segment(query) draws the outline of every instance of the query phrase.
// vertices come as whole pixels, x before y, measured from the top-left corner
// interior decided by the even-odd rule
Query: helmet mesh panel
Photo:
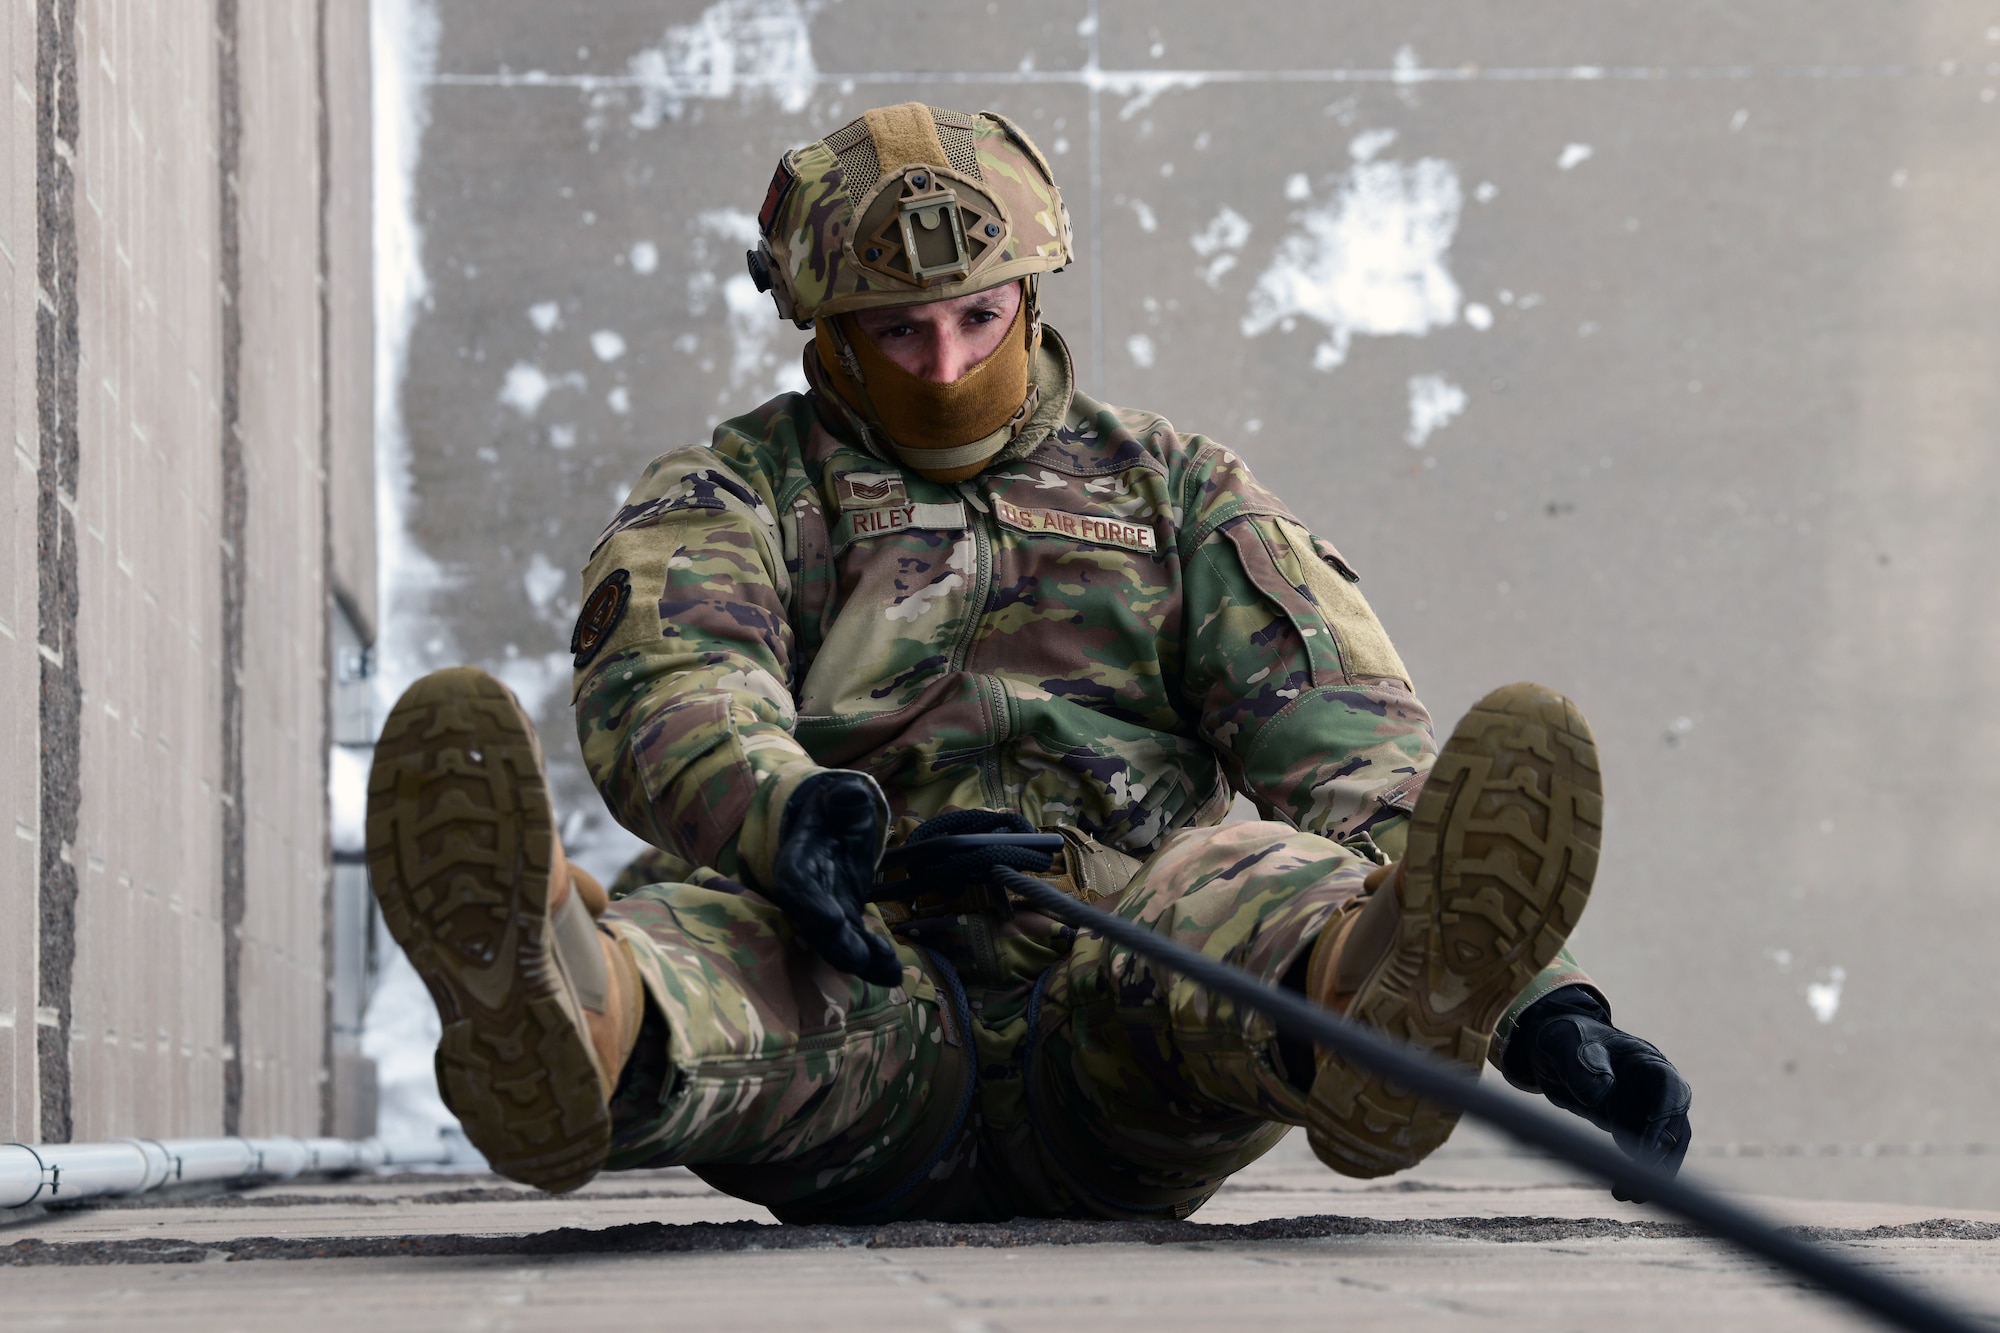
[[[879,163],[864,120],[856,120],[827,138],[824,143],[836,154],[846,177],[850,197],[858,198],[872,188],[880,176]]]
[[[976,181],[981,179],[975,150],[976,138],[972,133],[966,130],[939,125],[939,134],[951,167],[962,175]]]
[[[964,113],[932,107],[929,110],[947,156],[950,167],[962,175],[976,181],[981,179],[976,156],[976,119]]]

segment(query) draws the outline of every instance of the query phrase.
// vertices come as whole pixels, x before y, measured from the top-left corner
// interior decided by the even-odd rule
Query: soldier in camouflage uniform
[[[1186,1216],[1296,1124],[1334,1170],[1371,1177],[1411,1166],[1446,1138],[1454,1118],[1336,1058],[1278,1041],[1268,1023],[1135,956],[964,883],[871,903],[884,845],[977,826],[1057,830],[1066,853],[1043,873],[1066,890],[1475,1070],[1482,1061],[1612,1131],[1633,1154],[1675,1166],[1687,1147],[1687,1086],[1654,1047],[1613,1027],[1604,998],[1561,948],[1589,893],[1601,818],[1594,745],[1573,706],[1537,686],[1511,686],[1484,699],[1440,750],[1404,667],[1344,561],[1218,442],[1083,394],[1061,339],[1040,321],[1038,283],[1071,260],[1070,224],[1046,161],[1011,121],[908,105],[879,109],[783,159],[765,202],[751,272],[813,340],[804,357],[810,392],[787,394],[652,462],[588,555],[572,695],[582,752],[612,812],[656,850],[604,892],[562,858],[532,728],[504,686],[467,667],[419,681],[388,718],[370,782],[369,863],[387,921],[441,1005],[440,1089],[497,1170],[554,1191],[605,1170],[678,1163],[787,1220]],[[1255,800],[1263,821],[1221,824],[1237,792]]]

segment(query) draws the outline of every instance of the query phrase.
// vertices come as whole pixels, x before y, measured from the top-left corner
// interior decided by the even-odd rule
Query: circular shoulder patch
[[[631,590],[628,570],[620,567],[607,575],[584,601],[571,636],[570,645],[575,668],[581,669],[593,659],[620,622],[628,605]]]

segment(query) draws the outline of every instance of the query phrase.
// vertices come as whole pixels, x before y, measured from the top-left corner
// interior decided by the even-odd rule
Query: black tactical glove
[[[873,884],[882,831],[878,792],[873,781],[861,773],[830,769],[807,778],[791,794],[780,822],[780,841],[769,897],[785,911],[800,936],[828,963],[878,986],[900,986],[903,972],[889,939],[867,929],[863,911]]]
[[[1520,1015],[1502,1056],[1503,1074],[1515,1087],[1542,1093],[1553,1103],[1610,1132],[1617,1146],[1630,1157],[1676,1174],[1690,1144],[1691,1087],[1655,1045],[1611,1026],[1609,1012],[1590,990],[1578,984],[1560,987],[1533,1003]],[[1622,1201],[1647,1203],[1644,1193],[1627,1182],[1613,1183],[1613,1196]]]

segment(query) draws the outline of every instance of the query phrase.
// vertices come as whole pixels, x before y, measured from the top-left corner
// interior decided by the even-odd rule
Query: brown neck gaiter
[[[878,421],[900,460],[924,477],[945,483],[972,478],[1013,439],[1010,427],[1028,397],[1031,350],[1022,329],[1025,301],[997,349],[956,380],[945,384],[914,376],[896,364],[846,315],[837,316],[842,337],[851,348],[863,374],[863,384],[856,386],[842,366],[829,320],[821,320],[814,333],[818,357],[837,392],[853,407]]]

